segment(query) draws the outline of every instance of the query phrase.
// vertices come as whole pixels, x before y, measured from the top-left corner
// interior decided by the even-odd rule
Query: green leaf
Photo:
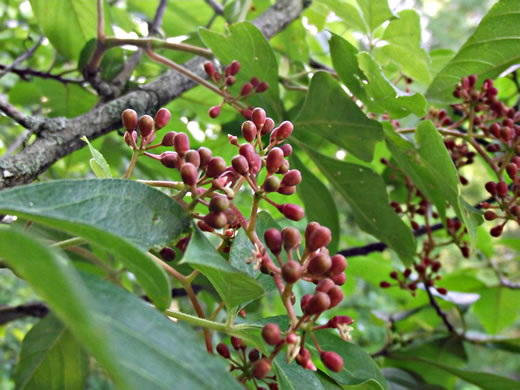
[[[367,33],[368,29],[366,25],[360,10],[353,1],[339,0],[322,0],[322,2],[328,6],[331,11],[335,12],[337,16],[341,18],[343,23],[353,30],[356,31]]]
[[[364,20],[369,32],[373,33],[381,24],[390,19],[395,17],[395,16],[390,9],[387,0],[356,0],[359,7],[362,12]]]
[[[84,238],[112,252],[136,277],[150,298],[162,310],[170,305],[170,284],[165,272],[142,251],[152,247],[161,248],[177,238],[189,229],[189,220],[182,207],[162,192],[133,181],[117,179],[90,179],[86,180],[65,180],[22,186],[0,192],[0,207],[1,211],[30,219]]]
[[[389,387],[393,390],[406,390],[410,389],[425,390],[444,390],[444,388],[439,386],[426,384],[420,376],[416,374],[412,375],[412,374],[404,370],[391,367],[382,368],[382,372],[386,379],[389,384]]]
[[[327,186],[306,167],[294,152],[290,157],[291,166],[300,171],[302,175],[302,181],[297,187],[298,196],[302,199],[306,213],[307,221],[316,221],[330,229],[332,234],[332,240],[328,248],[332,254],[337,252],[340,233],[339,214],[334,200]]]
[[[306,38],[307,31],[303,25],[300,17],[294,21],[286,28],[281,32],[271,39],[270,43],[273,48],[289,57],[292,61],[300,61],[306,63],[308,62],[309,54],[309,50]]]
[[[172,322],[148,304],[122,288],[89,274],[83,274],[81,278],[69,262],[56,252],[38,243],[23,233],[0,229],[0,254],[36,291],[67,326],[74,335],[107,371],[115,381],[118,388],[128,390],[170,390],[173,384],[179,389],[241,389],[240,385],[227,370],[223,360],[209,355],[205,350],[199,336],[189,328]],[[22,257],[19,248],[24,248]]]
[[[76,271],[69,261],[61,254],[44,246],[36,241],[25,233],[2,227],[0,231],[0,256],[26,281],[31,285],[38,294],[49,304],[53,311],[67,326],[78,341],[83,341],[86,348],[109,373],[117,385],[123,389],[136,389],[124,374],[118,359],[107,336],[106,329],[99,324],[93,317],[89,306],[93,301]],[[19,249],[23,247],[23,252]]]
[[[388,389],[386,381],[375,362],[363,349],[356,345],[342,340],[332,332],[326,331],[320,331],[315,333],[320,347],[324,351],[333,351],[339,354],[344,360],[344,367],[339,373],[335,373],[328,370],[330,377],[338,383],[342,385],[360,385],[370,380],[376,383],[376,388],[372,382],[371,387],[353,387],[356,389]]]
[[[432,81],[427,93],[428,97],[438,101],[447,102],[453,102],[457,101],[452,94],[455,87],[462,77],[472,74],[477,74],[479,78],[478,86],[487,78],[495,78],[510,66],[518,63],[520,59],[520,36],[516,27],[520,22],[520,3],[513,1],[501,0],[496,3],[484,17],[473,34],[460,49],[457,54]]]
[[[86,136],[84,136],[80,139],[87,143],[91,154],[93,158],[90,161],[91,167],[98,178],[111,178],[112,174],[110,168],[103,155],[96,149],[91,145]]]
[[[87,41],[97,36],[97,17],[96,2],[89,0],[30,0],[32,9],[45,35],[60,54],[70,59],[76,60],[81,50]],[[108,30],[110,25],[109,20],[105,16],[105,24]]]
[[[292,137],[297,137],[300,131],[322,136],[329,141],[345,149],[363,161],[372,161],[375,143],[381,140],[383,136],[381,126],[377,121],[368,118],[344,91],[328,72],[317,72],[313,77],[305,102],[298,116],[294,121],[295,129]]]
[[[276,373],[280,390],[324,390],[324,389],[314,372],[304,369],[294,362],[288,364],[285,357],[285,354],[281,353],[274,359],[273,366]]]
[[[242,303],[251,301],[260,297],[264,294],[264,290],[261,284],[246,273],[232,266],[216,251],[214,247],[203,234],[199,229],[195,227],[188,247],[181,263],[188,263],[194,268],[198,270],[210,280],[224,302],[230,308],[240,305]]]
[[[364,52],[359,53],[357,49],[346,40],[333,33],[330,42],[331,57],[334,67],[342,81],[356,97],[363,101],[367,107],[369,111],[377,113],[388,113],[393,118],[399,118],[413,114],[420,116],[424,115],[426,111],[426,101],[420,93],[408,94],[399,90],[390,82],[386,78],[382,70],[369,54]]]
[[[388,44],[376,48],[374,52],[375,56],[386,61],[390,60],[399,65],[405,75],[426,85],[430,85],[431,79],[429,69],[431,61],[427,53],[421,46],[421,32],[422,30],[418,13],[414,10],[403,10],[398,14],[399,18],[392,20],[384,31],[382,38]]]
[[[39,79],[32,81],[39,89],[40,93],[40,97],[43,101],[42,106],[49,111],[49,117],[55,117],[62,116],[70,118],[83,114],[90,110],[95,104],[97,99],[95,95],[79,85],[75,84],[63,84],[57,81],[49,79]]]
[[[416,358],[416,360],[430,365],[439,368],[444,371],[448,372],[462,379],[467,382],[475,385],[484,390],[492,390],[501,389],[516,390],[520,390],[520,381],[516,381],[509,378],[479,371],[472,371],[460,369],[431,360],[420,358]]]
[[[276,120],[281,120],[283,116],[282,108],[279,96],[278,79],[278,65],[272,49],[260,30],[248,21],[229,26],[230,34],[226,36],[206,29],[200,29],[199,33],[202,40],[213,52],[222,63],[229,64],[235,59],[241,63],[241,70],[236,76],[235,92],[239,93],[241,86],[255,76],[262,81],[266,81],[269,85],[269,89],[248,100],[251,105],[262,107]]]
[[[476,241],[476,227],[479,222],[475,212],[464,200],[461,195],[460,183],[456,169],[441,136],[431,121],[422,121],[416,129],[415,139],[418,145],[418,151],[422,161],[425,165],[432,176],[435,184],[446,199],[452,206],[459,219],[463,221],[468,230],[471,243],[474,245]]]
[[[86,379],[88,372],[88,356],[64,325],[54,316],[54,315],[50,314],[34,325],[24,338],[14,378],[17,388],[21,390],[37,390],[41,389],[54,390],[82,390],[85,386]]]
[[[369,168],[330,158],[315,151],[311,148],[298,142],[307,152],[325,176],[350,205],[354,214],[356,221],[361,229],[381,240],[395,250],[405,265],[412,264],[415,253],[415,239],[409,227],[403,222],[389,205],[385,184],[382,178]]]
[[[473,306],[473,310],[476,315],[488,333],[495,334],[506,328],[514,323],[518,317],[518,303],[520,300],[520,291],[501,287],[487,289],[480,291],[480,298]]]

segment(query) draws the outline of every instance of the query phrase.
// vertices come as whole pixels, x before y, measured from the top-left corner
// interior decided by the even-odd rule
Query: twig
[[[205,0],[208,5],[214,10],[215,14],[219,15],[223,15],[224,13],[224,7],[216,1],[214,0]]]
[[[4,95],[0,95],[0,111],[27,129],[31,129],[33,121],[32,117],[25,114],[18,110],[12,104],[8,103],[7,99]]]
[[[28,140],[32,133],[29,129],[25,129],[8,148],[5,153],[0,159],[1,159],[5,158],[13,154],[16,150],[20,146]]]
[[[442,320],[446,327],[450,333],[456,333],[456,331],[453,325],[449,321],[445,312],[443,312],[432,293],[429,286],[425,284],[424,285],[425,289],[427,293],[431,304],[435,310],[437,314]]]
[[[0,307],[0,325],[3,325],[9,322],[28,316],[40,318],[44,317],[49,311],[47,305],[42,302],[34,302],[11,307]]]
[[[18,57],[8,66],[2,71],[0,73],[0,78],[1,78],[7,74],[12,69],[17,65],[26,59],[32,56],[42,42],[45,36],[41,36],[37,43],[32,47],[24,53]]]
[[[23,80],[26,81],[31,81],[28,76],[32,76],[47,79],[51,79],[60,82],[64,84],[72,83],[77,84],[82,84],[85,80],[77,79],[71,79],[65,78],[58,74],[56,75],[46,72],[39,71],[31,68],[12,68],[8,71],[17,75]],[[6,70],[7,66],[0,64],[0,70]]]

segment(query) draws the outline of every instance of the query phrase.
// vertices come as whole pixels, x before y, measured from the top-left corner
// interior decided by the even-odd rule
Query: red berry
[[[184,133],[177,133],[174,138],[174,147],[177,152],[181,156],[185,154],[190,148],[190,144],[188,136]]]
[[[215,74],[215,70],[214,65],[210,62],[208,61],[204,63],[204,68],[206,73],[211,77]]]
[[[168,262],[174,260],[176,256],[175,250],[169,247],[163,247],[165,248],[161,249],[159,253],[162,259]]]
[[[274,176],[270,176],[265,179],[263,186],[263,189],[267,192],[275,192],[279,190],[280,188],[280,180],[278,177]]]
[[[398,279],[398,275],[397,271],[393,271],[390,273],[390,277],[393,279],[397,279],[396,280]]]
[[[197,182],[198,178],[198,174],[197,169],[193,164],[189,163],[185,163],[181,168],[180,171],[182,179],[185,184],[189,186],[194,186]]]
[[[289,250],[298,248],[302,240],[300,232],[295,228],[291,227],[287,227],[287,228],[282,229],[281,233],[284,247],[285,250]]]
[[[261,129],[264,124],[266,120],[266,112],[262,108],[258,107],[252,111],[252,120],[255,125],[258,129]]]
[[[296,186],[280,186],[278,190],[279,193],[285,195],[291,195],[295,193],[296,191]]]
[[[515,180],[517,176],[518,172],[518,168],[516,164],[514,163],[508,163],[506,166],[506,170],[509,176],[512,180]]]
[[[245,143],[239,146],[239,154],[244,157],[245,157],[249,165],[253,165],[255,162],[255,156],[257,156],[255,149],[252,145],[248,143]]]
[[[256,91],[259,93],[261,93],[265,91],[269,88],[269,86],[267,82],[260,82],[256,88]]]
[[[163,152],[160,157],[160,161],[165,167],[170,168],[178,168],[179,164],[179,158],[177,153],[175,152]]]
[[[282,235],[280,231],[279,231],[275,228],[268,228],[264,233],[264,239],[268,248],[276,255],[280,253],[281,252],[282,244]]]
[[[211,150],[206,147],[200,147],[197,151],[199,155],[200,161],[200,166],[203,170],[207,166],[212,157],[212,153]]]
[[[343,358],[336,353],[331,351],[324,351],[320,353],[320,357],[325,366],[329,369],[334,372],[340,372],[343,368]]]
[[[228,346],[227,345],[223,343],[219,343],[216,348],[217,352],[223,357],[227,359],[229,359],[231,355],[230,356],[230,351]]]
[[[294,127],[292,123],[288,121],[283,121],[278,128],[277,133],[276,135],[277,139],[284,140],[288,138],[292,133],[294,129]]]
[[[269,134],[274,128],[275,124],[273,120],[270,118],[266,118],[262,128],[261,133],[263,135]]]
[[[289,170],[283,177],[281,183],[281,185],[286,186],[295,186],[299,184],[301,182],[302,178],[301,174],[299,170],[293,169],[294,170]]]
[[[322,226],[318,226],[320,227],[315,228],[305,245],[310,249],[308,250],[314,251],[322,247],[326,247],[331,241],[331,232],[329,228]]]
[[[389,282],[385,281],[381,281],[380,283],[380,287],[383,288],[387,288],[391,287],[391,284]]]
[[[304,212],[302,208],[300,206],[293,204],[283,204],[279,206],[278,205],[278,210],[287,218],[292,220],[297,221],[301,220],[304,216]]]
[[[221,111],[221,106],[214,106],[209,109],[208,114],[213,119],[218,117]]]
[[[282,276],[283,278],[286,282],[291,284],[296,282],[301,278],[302,274],[302,268],[299,262],[291,260],[288,261],[283,265],[281,270],[282,272]]]
[[[240,70],[240,64],[238,61],[234,60],[229,66],[230,71],[229,71],[232,76],[236,75]]]
[[[331,267],[328,272],[332,277],[341,273],[346,269],[347,265],[347,261],[344,256],[343,257],[341,254],[337,254],[331,257]]]
[[[331,303],[330,297],[325,293],[317,291],[311,299],[306,306],[306,313],[311,315],[315,314],[319,314],[326,310],[330,307]]]
[[[226,164],[223,158],[219,156],[210,159],[206,171],[206,175],[209,177],[215,178],[221,175],[226,169]]]
[[[269,359],[265,358],[260,360],[255,363],[252,369],[252,374],[254,378],[258,379],[262,379],[266,377],[270,371],[271,369],[271,362]]]
[[[143,115],[139,120],[138,125],[138,129],[142,137],[145,138],[149,136],[153,130],[153,128],[154,122],[152,117],[148,115]]]
[[[197,168],[199,168],[200,164],[200,156],[198,152],[194,150],[190,150],[184,155],[185,162],[188,162],[192,164]]]
[[[263,327],[262,332],[262,336],[268,345],[276,345],[280,343],[282,339],[280,329],[278,325],[274,323],[268,323]]]
[[[211,227],[216,229],[220,229],[224,227],[228,224],[228,219],[225,212],[210,212],[210,213],[206,215],[203,219],[205,223]]]
[[[284,156],[287,157],[291,155],[293,150],[292,146],[289,144],[285,144],[281,146],[280,147],[284,153]]]
[[[124,134],[124,140],[127,145],[133,148],[136,147],[137,137],[137,132],[135,131],[130,132],[126,131]]]
[[[234,156],[231,162],[234,169],[241,175],[245,175],[248,173],[249,169],[249,165],[247,159],[241,155],[237,155],[235,156]]]
[[[333,286],[328,292],[329,297],[331,302],[330,306],[331,308],[336,306],[343,300],[344,296],[344,294],[342,288],[338,286]]]
[[[246,96],[250,94],[253,89],[253,85],[250,82],[246,82],[242,87],[240,94],[242,96]],[[252,112],[251,113],[252,115]]]
[[[250,362],[254,362],[258,361],[260,357],[260,354],[259,350],[255,348],[256,349],[253,349],[249,352],[248,357]]]
[[[302,296],[300,303],[300,305],[302,312],[305,312],[306,307],[308,303],[309,303],[313,296],[312,294],[304,294],[306,295]]]
[[[276,172],[280,167],[284,159],[284,155],[283,151],[279,148],[275,147],[271,149],[267,155],[266,160],[266,167],[269,174],[272,174]]]
[[[308,272],[313,275],[318,276],[325,274],[331,267],[332,263],[330,258],[328,254],[320,252],[312,257],[309,262],[308,268]]]
[[[336,284],[337,285],[342,286],[346,281],[346,274],[343,272],[342,272],[338,274],[331,277],[331,278]],[[329,271],[330,273],[330,270]]]
[[[222,195],[214,195],[210,201],[209,206],[209,210],[215,212],[222,212],[229,208],[229,202],[228,198]]]
[[[504,197],[508,194],[509,190],[507,185],[505,182],[501,181],[499,182],[498,182],[496,187],[497,189],[497,193],[500,197]]]
[[[162,142],[161,142],[163,146],[173,146],[174,144],[174,139],[177,133],[173,131],[170,131],[163,136]]]
[[[315,291],[319,291],[321,292],[328,293],[330,289],[334,287],[335,285],[335,283],[329,278],[323,278],[317,285]]]
[[[257,128],[253,122],[251,121],[246,121],[242,124],[241,131],[243,136],[246,141],[250,142],[254,141],[255,138],[257,134]]]
[[[243,345],[242,339],[239,338],[234,336],[231,336],[231,343],[234,349],[237,350],[238,350],[244,347],[246,345]]]
[[[169,110],[165,108],[160,108],[157,112],[154,119],[156,131],[163,128],[167,125],[171,117],[171,114]]]
[[[438,287],[440,288],[437,288],[437,290],[440,294],[445,295],[447,294],[447,289],[442,287]]]
[[[415,291],[417,288],[417,284],[415,282],[411,282],[413,283],[408,284],[408,288],[413,291]]]
[[[305,239],[307,243],[310,239],[310,235],[314,232],[314,230],[321,226],[318,222],[314,221],[313,221],[309,223],[308,224],[305,231]]]
[[[491,221],[497,218],[497,214],[493,211],[492,210],[488,210],[484,213],[484,217],[487,221]]]
[[[127,109],[123,111],[122,116],[122,120],[123,126],[125,130],[131,133],[136,128],[138,119],[136,111],[135,111],[131,109]]]
[[[502,225],[498,225],[490,229],[490,232],[491,236],[496,237],[502,236],[501,235],[503,231],[503,227]]]

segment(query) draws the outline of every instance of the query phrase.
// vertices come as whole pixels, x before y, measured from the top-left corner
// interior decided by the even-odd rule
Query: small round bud
[[[258,361],[260,357],[260,353],[258,349],[254,348],[256,349],[252,349],[248,354],[248,357],[250,362],[254,362]]]
[[[264,191],[269,192],[277,192],[280,187],[280,180],[278,177],[274,176],[270,176],[265,179],[263,186]]]
[[[126,144],[131,147],[133,148],[136,147],[137,137],[137,132],[135,131],[130,132],[126,131],[124,134],[124,139]]]
[[[270,249],[273,254],[277,255],[281,252],[282,244],[282,235],[280,231],[279,231],[275,228],[268,228],[264,233],[264,239],[268,248]]]
[[[387,288],[391,287],[391,284],[387,281],[381,281],[380,283],[380,287],[383,288]]]
[[[209,62],[211,61],[206,61],[204,64],[204,69],[206,73],[207,73],[209,77],[213,77],[213,76],[215,73],[215,69],[213,63]]]
[[[328,254],[324,253],[319,253],[314,255],[309,262],[308,268],[308,272],[313,275],[318,276],[325,274],[330,268],[332,264],[331,260]]]
[[[245,175],[248,173],[249,169],[249,165],[247,159],[241,155],[237,155],[233,157],[231,162],[234,169],[241,175]]]
[[[486,190],[493,196],[497,194],[497,186],[495,182],[490,181],[485,184],[485,186]]]
[[[214,106],[209,109],[208,114],[213,119],[218,117],[221,111],[221,107],[220,105],[218,106]]]
[[[242,339],[239,338],[234,336],[231,336],[231,343],[234,349],[237,350],[237,351],[245,346],[243,343]]]
[[[184,133],[180,132],[182,133],[177,133],[174,138],[174,147],[177,152],[181,156],[185,154],[190,148],[190,144],[188,136]]]
[[[516,164],[514,163],[508,163],[506,166],[506,170],[509,176],[512,180],[515,180],[517,176],[518,172],[518,168]]]
[[[257,134],[257,128],[253,122],[251,121],[246,121],[242,124],[241,129],[241,131],[243,136],[246,141],[251,142],[253,142]]]
[[[277,139],[284,140],[288,138],[292,133],[294,129],[294,127],[292,123],[288,121],[283,121],[278,128],[277,133],[276,135]]]
[[[413,283],[408,284],[408,288],[412,291],[415,291],[417,288],[417,284],[415,282],[411,282]]]
[[[334,372],[340,372],[343,368],[343,358],[336,353],[331,351],[324,351],[320,353],[320,358],[324,364],[327,368]]]
[[[323,278],[317,285],[315,291],[319,291],[321,292],[328,293],[331,288],[335,286],[335,283],[329,278]]]
[[[163,260],[168,262],[173,261],[176,257],[176,255],[175,250],[169,247],[163,247],[159,252],[159,254]]]
[[[240,64],[238,61],[234,60],[229,66],[229,69],[230,75],[236,75],[240,70]]]
[[[194,150],[189,150],[185,155],[184,157],[185,161],[190,163],[194,165],[197,169],[200,165],[200,156],[198,152]]]
[[[162,108],[157,111],[154,120],[156,130],[158,130],[164,128],[168,123],[171,117],[171,114],[169,110],[165,108]]]
[[[252,374],[254,378],[258,379],[262,379],[266,377],[269,373],[271,369],[271,361],[266,358],[260,360],[255,363],[252,369]]]
[[[261,129],[265,122],[266,118],[266,112],[262,108],[258,107],[253,110],[252,115],[252,120],[255,125],[258,129]]]
[[[295,193],[296,191],[296,186],[280,186],[278,190],[279,193],[285,195],[291,195]]]
[[[131,133],[136,128],[138,119],[137,112],[132,109],[127,109],[123,111],[122,116],[122,120],[123,126],[125,130]]]
[[[211,150],[206,147],[200,147],[197,151],[199,155],[200,163],[200,168],[205,169],[212,157],[212,153]]]
[[[496,237],[502,236],[501,235],[503,231],[503,227],[502,225],[498,225],[490,229],[490,232],[491,236]]]
[[[288,160],[284,159],[280,167],[276,173],[284,175],[285,174],[289,171],[289,164]]]
[[[177,133],[173,131],[170,131],[164,135],[161,144],[164,146],[173,146],[174,144],[174,139]]]
[[[259,84],[260,82],[258,78],[256,77],[252,77],[250,81],[251,84],[256,88]]]
[[[302,312],[305,312],[306,307],[309,302],[312,299],[313,295],[311,294],[304,294],[306,295],[302,296],[300,303],[300,305]]]
[[[337,254],[331,257],[331,267],[328,272],[330,276],[334,276],[344,272],[347,267],[347,261],[344,256],[343,257],[341,254]]]
[[[295,186],[299,184],[301,182],[302,178],[301,174],[299,170],[293,169],[294,170],[289,170],[283,177],[281,184],[284,186]]]
[[[344,294],[342,288],[336,285],[337,286],[332,287],[328,292],[329,297],[331,302],[330,306],[331,308],[336,306],[343,300],[344,296]]]
[[[292,146],[289,144],[285,144],[281,146],[280,147],[284,153],[284,157],[287,157],[291,155],[293,150]]]
[[[446,295],[447,293],[447,289],[442,287],[437,288],[435,289],[440,293],[438,294]]]
[[[284,249],[288,251],[289,250],[298,248],[301,242],[302,238],[300,233],[297,228],[288,227],[283,229],[282,229],[281,233],[284,247]]]
[[[173,152],[169,151],[171,152],[164,152],[161,154],[160,161],[165,167],[170,168],[178,168],[179,164],[179,158],[177,152]]]
[[[228,86],[232,86],[236,81],[236,77],[235,77],[231,75],[225,78],[225,84]]]
[[[284,155],[283,151],[279,148],[275,147],[271,149],[267,155],[266,160],[266,167],[269,174],[272,174],[276,172],[280,167],[284,159]]]
[[[265,91],[269,88],[269,86],[267,82],[260,82],[256,88],[256,91],[259,93],[261,93]]]
[[[337,284],[335,285],[342,286],[346,281],[346,276],[345,272],[342,272],[338,274],[331,277],[331,279]]]
[[[435,261],[434,263],[433,261],[432,268],[431,266],[433,272],[438,272],[439,270],[442,266],[442,265],[439,261]]]
[[[313,231],[308,240],[306,244],[310,251],[314,251],[322,247],[326,247],[331,241],[331,232],[328,228],[323,226],[319,226]]]
[[[189,163],[185,163],[181,168],[180,171],[182,179],[185,184],[189,186],[194,186],[197,182],[198,178],[198,174],[197,169],[193,164]]]
[[[518,218],[520,218],[520,206],[518,205],[513,205],[510,210],[513,215]]]
[[[225,171],[227,167],[225,162],[223,158],[218,156],[210,159],[208,163],[206,171],[206,175],[209,177],[215,178],[219,176]]]
[[[231,355],[230,352],[229,348],[226,344],[222,343],[219,343],[216,348],[217,352],[223,357],[227,359],[229,359]]]
[[[396,271],[392,271],[389,276],[391,276],[389,277],[396,280],[399,279],[398,272]]]
[[[266,118],[263,125],[261,132],[262,135],[264,135],[268,134],[274,129],[275,125],[274,121],[270,118]]]
[[[496,219],[497,218],[497,214],[493,211],[492,210],[488,210],[484,213],[484,217],[487,221],[491,221]]]
[[[297,262],[292,260],[289,260],[288,262],[283,265],[281,270],[282,272],[282,276],[283,278],[286,282],[291,284],[296,282],[301,278],[302,274],[302,269],[301,264]]]
[[[499,182],[498,182],[496,187],[497,189],[497,193],[500,197],[504,197],[508,194],[509,190],[507,185],[505,182],[501,181]]]
[[[218,229],[222,228],[227,225],[228,221],[228,219],[225,213],[223,212],[211,212],[205,216],[203,220],[207,224],[211,227]]]
[[[240,94],[242,96],[246,96],[250,94],[253,89],[253,85],[249,82],[246,82],[242,87]]]
[[[327,293],[317,291],[307,305],[305,312],[312,315],[321,313],[329,308],[331,303],[330,298]]]
[[[317,228],[321,226],[318,222],[314,221],[313,221],[309,223],[308,224],[305,231],[305,239],[307,243],[310,239],[310,236]]]
[[[208,232],[213,232],[214,230],[214,228],[210,226],[205,222],[203,220],[199,220],[198,222],[197,220],[197,225],[201,231]]]
[[[148,115],[143,115],[139,120],[138,125],[138,129],[142,137],[145,138],[149,136],[153,130],[153,128],[154,122],[152,117]]]
[[[262,332],[262,336],[266,343],[270,345],[276,345],[280,343],[282,339],[280,329],[278,325],[274,323],[268,323],[263,327]]]
[[[227,209],[229,208],[229,203],[230,203],[227,197],[220,195],[214,195],[210,201],[209,206],[209,210],[213,212],[223,212]]]
[[[252,110],[248,108],[244,109],[243,108],[240,112],[245,119],[250,120],[252,119]]]
[[[301,220],[304,216],[304,212],[302,208],[300,206],[293,204],[283,204],[279,206],[278,205],[278,210],[287,218],[292,220],[297,221]]]

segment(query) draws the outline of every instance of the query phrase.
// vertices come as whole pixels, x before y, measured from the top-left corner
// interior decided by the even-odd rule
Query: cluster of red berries
[[[241,66],[238,61],[234,60],[231,64],[226,67],[223,74],[217,71],[213,63],[208,61],[204,63],[204,69],[207,74],[222,92],[228,92],[228,88],[235,84],[237,80],[236,77],[240,70]],[[230,97],[230,101],[234,103],[248,98],[258,93],[265,92],[269,87],[268,83],[264,81],[260,81],[256,76],[242,85],[240,92],[236,97]],[[208,113],[211,118],[215,118],[219,116],[222,107],[226,100],[225,98],[219,105],[211,107]],[[241,114],[247,119],[250,119],[254,108],[250,106],[240,109]]]

